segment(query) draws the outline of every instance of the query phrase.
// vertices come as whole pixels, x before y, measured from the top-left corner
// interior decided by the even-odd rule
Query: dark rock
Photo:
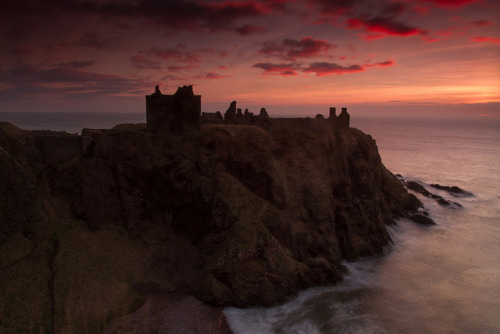
[[[405,216],[407,218],[421,225],[429,226],[432,225],[436,225],[435,221],[431,218],[429,217],[427,212],[424,212],[420,213],[411,213]]]
[[[432,195],[424,186],[417,182],[413,181],[407,181],[406,184],[408,189],[415,191],[427,197],[431,197]]]
[[[457,196],[474,196],[473,194],[462,189],[456,186],[444,186],[437,184],[431,184],[430,186],[434,187],[434,188],[446,191],[452,195]]]
[[[405,216],[429,223],[426,215],[418,213],[421,203],[415,196],[408,194],[402,183],[383,166],[374,139],[355,129],[334,131],[328,122],[320,122],[311,119],[298,122],[273,120],[273,125],[266,130],[260,127],[224,125],[201,126],[198,132],[173,136],[133,130],[86,131],[91,140],[86,153],[49,168],[40,156],[34,153],[29,164],[3,153],[0,172],[5,171],[1,194],[8,194],[11,187],[19,189],[14,198],[24,209],[43,199],[32,200],[32,194],[51,194],[42,200],[71,216],[57,217],[57,209],[42,211],[49,225],[70,220],[91,230],[86,238],[109,233],[111,225],[125,232],[140,245],[144,264],[143,274],[148,277],[148,285],[163,287],[165,280],[189,291],[201,300],[213,304],[242,306],[275,304],[309,286],[339,282],[345,273],[342,261],[383,253],[392,240],[385,225],[394,223],[396,218]],[[27,218],[20,208],[2,197],[0,207],[18,223]],[[37,192],[31,193],[23,183],[30,179],[25,176],[36,165],[38,169]],[[14,231],[10,225],[1,232],[7,239]],[[225,115],[236,115],[236,105],[234,101]],[[19,144],[18,151],[22,153],[24,144]],[[68,242],[61,242],[62,247],[68,247]],[[118,254],[126,249],[112,250]],[[67,256],[62,249],[59,256]],[[18,162],[23,168],[17,169]]]
[[[443,206],[452,208],[456,207],[461,208],[464,207],[459,203],[447,200],[441,196],[431,193],[422,185],[420,183],[413,181],[404,181],[408,189],[415,191],[425,196],[433,199],[437,201],[437,203]]]

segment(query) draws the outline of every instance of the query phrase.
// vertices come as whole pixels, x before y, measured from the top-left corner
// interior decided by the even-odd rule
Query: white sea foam
[[[332,287],[326,287],[312,288],[300,293],[296,298],[285,304],[271,308],[252,308],[248,309],[228,308],[224,311],[232,330],[236,334],[271,333],[303,334],[336,333],[352,334],[357,333],[386,333],[371,318],[369,312],[363,302],[363,295],[376,293],[371,276],[374,264],[371,259],[355,263],[346,263],[349,273],[343,283]]]

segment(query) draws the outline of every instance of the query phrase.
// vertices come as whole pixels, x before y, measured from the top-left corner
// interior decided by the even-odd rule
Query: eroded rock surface
[[[6,190],[14,188],[17,203],[29,209],[24,212],[14,204],[1,204],[0,267],[13,262],[1,252],[14,244],[15,236],[31,225],[31,237],[39,246],[32,256],[46,259],[38,262],[53,285],[53,316],[32,319],[36,324],[46,324],[53,318],[55,330],[67,329],[85,322],[100,323],[130,312],[139,305],[145,292],[137,287],[153,287],[156,292],[185,291],[205,302],[218,305],[271,305],[285,300],[300,290],[315,285],[339,282],[346,273],[341,261],[382,253],[391,240],[385,225],[393,224],[395,218],[419,212],[420,201],[406,191],[402,183],[383,166],[374,139],[353,128],[332,129],[326,122],[303,121],[308,125],[303,127],[295,120],[292,127],[274,120],[267,130],[253,126],[203,125],[196,133],[176,136],[164,135],[128,129],[89,132],[90,142],[82,154],[51,166],[45,164],[40,152],[5,132],[1,133],[0,172],[9,178],[0,185]],[[10,307],[5,296],[0,294],[0,307]],[[19,275],[2,277],[4,286]],[[1,323],[14,326],[15,320],[1,318]],[[27,254],[31,247],[29,242],[18,254]],[[52,251],[56,241],[59,246],[57,254]],[[30,272],[27,264],[19,273]],[[93,301],[96,297],[100,300],[100,309]]]

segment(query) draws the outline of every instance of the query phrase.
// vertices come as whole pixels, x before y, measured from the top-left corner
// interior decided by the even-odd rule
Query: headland
[[[191,86],[183,86],[174,95],[163,95],[158,88],[146,98],[147,124],[120,125],[112,129],[84,129],[81,136],[49,131],[26,131],[7,123],[0,123],[0,266],[2,273],[0,281],[0,332],[76,332],[83,327],[89,332],[104,332],[106,328],[131,327],[132,316],[163,296],[194,296],[198,301],[219,307],[230,305],[241,307],[281,303],[307,287],[339,283],[346,271],[341,261],[382,254],[392,241],[386,227],[400,217],[421,217],[421,202],[383,165],[374,138],[350,127],[347,109],[336,115],[336,109],[331,107],[329,117],[291,119],[270,117],[264,108],[256,115],[239,109],[233,101],[225,113],[201,113],[201,97],[194,94]],[[225,332],[227,326],[219,317],[213,315],[198,332]]]

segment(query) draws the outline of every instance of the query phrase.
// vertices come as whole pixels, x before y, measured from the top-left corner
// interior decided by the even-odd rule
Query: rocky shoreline
[[[273,119],[266,128],[243,125],[202,125],[196,131],[178,135],[150,134],[140,125],[123,125],[111,130],[85,130],[85,136],[74,137],[65,133],[26,131],[7,123],[0,124],[0,194],[10,194],[0,201],[0,265],[5,273],[0,279],[1,286],[9,286],[0,294],[0,331],[25,332],[53,329],[56,333],[84,327],[88,332],[102,332],[112,324],[150,317],[154,323],[160,321],[160,313],[146,315],[145,306],[155,309],[168,304],[173,311],[185,302],[206,315],[205,325],[219,319],[221,306],[265,306],[283,302],[301,290],[313,286],[341,282],[346,270],[340,261],[381,254],[392,241],[386,227],[402,216],[418,221],[423,217],[422,203],[405,189],[404,185],[383,166],[374,139],[353,128],[332,128],[327,119]],[[217,308],[204,308],[188,295]]]

